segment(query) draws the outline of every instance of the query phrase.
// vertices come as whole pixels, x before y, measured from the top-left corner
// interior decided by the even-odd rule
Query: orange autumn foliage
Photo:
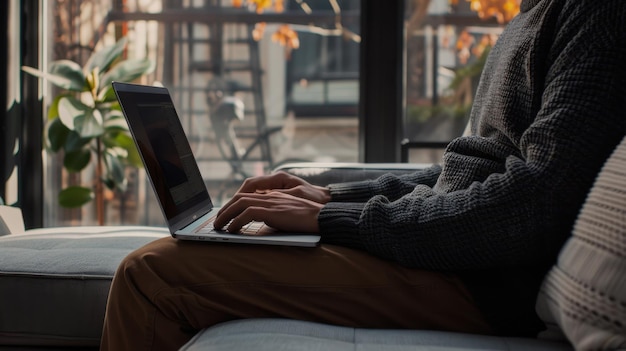
[[[283,46],[293,49],[298,49],[300,44],[299,39],[297,34],[290,26],[286,25],[281,25],[278,29],[272,36],[272,40],[279,43]]]
[[[273,41],[277,42],[286,47],[287,52],[299,48],[300,43],[297,32],[296,32],[288,25],[281,25],[275,33],[271,37]],[[255,9],[256,13],[260,14],[264,12],[265,9],[273,8],[277,12],[284,12],[284,0],[233,0],[233,6],[237,8],[242,7],[246,3],[250,6]],[[256,24],[252,32],[253,39],[257,41],[261,40],[264,35],[266,27],[266,22],[261,22]]]
[[[519,13],[521,0],[464,0],[470,3],[470,9],[476,12],[481,19],[486,19],[495,17],[499,23],[504,24],[508,22]],[[472,55],[477,57],[481,56],[485,49],[494,45],[498,37],[493,34],[484,34],[477,44],[475,39],[467,30],[463,30],[459,35],[456,44],[456,49],[458,53],[459,59],[462,64],[466,64]],[[454,5],[458,4],[459,0],[449,0],[449,3]]]
[[[495,17],[499,23],[504,23],[508,22],[520,12],[520,0],[464,0],[470,2],[470,6],[471,10],[475,11],[481,19],[485,19]],[[450,0],[450,4],[458,4],[458,0]]]
[[[255,9],[258,14],[263,13],[265,9],[268,9],[273,7],[276,12],[284,12],[284,0],[233,0],[233,7],[238,8],[242,7],[246,3]]]

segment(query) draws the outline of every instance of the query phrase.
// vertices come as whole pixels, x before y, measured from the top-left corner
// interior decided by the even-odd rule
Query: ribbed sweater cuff
[[[358,223],[365,203],[328,202],[321,210],[318,217],[318,222],[323,241],[329,243],[340,244],[352,242],[359,234]]]
[[[330,184],[328,187],[330,191],[332,202],[342,202],[348,201],[357,202],[366,202],[372,195],[372,181],[368,180],[366,181],[362,181],[343,183]]]

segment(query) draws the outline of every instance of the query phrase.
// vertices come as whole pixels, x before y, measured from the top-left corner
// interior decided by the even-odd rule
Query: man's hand
[[[269,226],[281,231],[294,232],[307,232],[314,233],[319,232],[317,218],[323,205],[317,202],[291,195],[285,192],[277,191],[268,191],[263,193],[249,193],[241,192],[236,194],[219,212],[214,224],[216,228],[222,228],[231,221],[226,230],[232,233],[236,233],[246,224],[252,221],[264,222]]]
[[[300,178],[284,172],[278,172],[273,174],[246,179],[236,193],[259,193],[280,192],[292,195],[301,198],[310,200],[320,204],[324,204],[330,201],[330,193],[328,188],[313,185]],[[234,199],[234,198],[226,205],[228,206]]]

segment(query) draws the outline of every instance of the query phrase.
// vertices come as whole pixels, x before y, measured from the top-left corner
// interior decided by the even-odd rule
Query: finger
[[[281,189],[288,189],[303,184],[303,180],[286,172],[280,171],[275,173],[258,177],[246,179],[238,191],[238,192],[251,193],[258,191]]]
[[[268,211],[263,205],[259,206],[249,206],[237,216],[233,218],[233,219],[226,229],[229,233],[239,233],[244,226],[252,221],[265,222],[265,218]]]
[[[261,191],[269,189],[278,188],[282,188],[284,183],[283,179],[285,175],[278,173],[274,174],[266,175],[246,179],[241,186],[238,191],[238,193],[253,193],[257,191]]]
[[[225,229],[229,232],[234,233],[240,232],[242,227],[253,221],[262,222],[271,222],[272,220],[271,216],[277,214],[272,210],[272,206],[276,204],[276,202],[268,199],[252,199],[248,198],[239,202],[244,208],[234,216],[228,225]]]
[[[313,201],[319,202],[319,201],[311,192],[307,191],[306,187],[302,185],[297,186],[286,189],[274,189],[270,191],[284,194],[296,197]]]
[[[243,197],[251,197],[261,195],[269,195],[273,193],[277,193],[282,192],[288,193],[288,191],[281,189],[274,189],[272,190],[268,189],[260,190],[260,189],[253,192],[240,192],[236,193],[233,197],[222,206],[218,212],[218,217],[238,200]]]
[[[242,198],[245,197],[253,197],[261,195],[267,194],[270,192],[268,191],[256,191],[258,192],[247,193],[243,193],[239,192],[234,194],[225,204],[223,204],[218,212],[218,216],[225,211],[237,201]]]
[[[220,208],[214,221],[214,227],[218,229],[222,229],[228,222],[232,220],[234,216],[238,214],[239,211],[236,209],[240,206],[236,204],[242,196],[237,194],[232,197],[229,201]]]
[[[265,185],[268,181],[267,176],[258,176],[260,177],[249,178],[245,179],[242,184],[237,191],[237,193],[253,193],[258,190],[262,189],[266,189]]]
[[[221,229],[229,222],[242,213],[248,206],[262,206],[260,204],[269,205],[261,202],[270,195],[264,194],[259,194],[251,193],[249,194],[236,194],[225,206],[220,209],[214,222],[214,227]]]
[[[218,211],[217,217],[219,218],[235,201],[241,196],[239,194],[235,194],[233,197],[224,204],[221,207]]]

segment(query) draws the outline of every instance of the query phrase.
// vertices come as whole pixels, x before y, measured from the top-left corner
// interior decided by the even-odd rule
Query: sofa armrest
[[[431,164],[388,163],[335,163],[313,162],[303,162],[299,163],[288,163],[281,165],[274,169],[274,172],[283,171],[296,175],[315,185],[319,185],[323,186],[328,184],[373,179],[387,173],[402,174],[409,173],[432,166]]]

